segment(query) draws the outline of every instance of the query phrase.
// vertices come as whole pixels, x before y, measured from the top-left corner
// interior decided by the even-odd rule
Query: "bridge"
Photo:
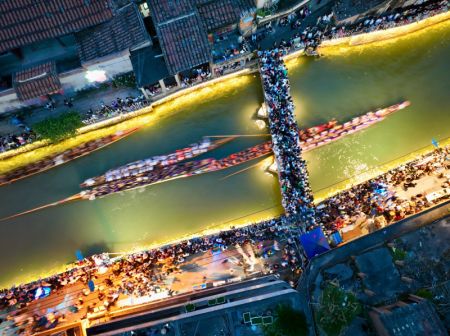
[[[272,137],[272,147],[278,168],[278,174],[282,197],[282,204],[287,217],[296,221],[305,229],[315,225],[315,208],[313,202],[313,195],[309,183],[309,178],[305,160],[302,157],[298,128],[294,115],[294,106],[290,92],[290,87],[286,67],[282,59],[282,55],[273,51],[266,51],[261,54],[259,61],[259,69],[262,81],[265,101],[267,107],[270,132]]]

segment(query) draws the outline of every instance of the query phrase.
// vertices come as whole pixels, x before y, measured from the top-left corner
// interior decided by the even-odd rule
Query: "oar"
[[[255,167],[259,165],[260,161],[258,161],[258,162],[250,166],[233,173],[226,176],[220,179],[220,180],[224,180],[230,177],[238,174]]]
[[[9,220],[15,218],[28,214],[47,208],[54,206],[81,199],[81,195],[80,194],[76,194],[74,195],[69,197],[65,199],[55,202],[51,203],[41,206],[13,215],[0,219],[0,222],[3,221]]]
[[[236,137],[234,138],[241,137],[257,137],[266,136],[270,136],[270,134],[240,134],[236,135],[218,135],[206,136],[206,137],[210,138],[214,138],[231,137]]]

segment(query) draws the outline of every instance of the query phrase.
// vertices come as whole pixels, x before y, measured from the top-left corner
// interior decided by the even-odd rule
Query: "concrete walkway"
[[[88,113],[89,109],[96,110],[100,108],[103,101],[106,105],[110,105],[112,101],[121,98],[123,99],[129,96],[133,96],[136,97],[142,94],[141,91],[136,88],[108,88],[106,89],[99,89],[75,96],[71,95],[64,96],[60,95],[56,95],[52,97],[56,102],[56,108],[52,110],[48,110],[43,106],[27,109],[20,110],[13,113],[1,114],[0,117],[0,136],[13,133],[20,133],[24,130],[11,123],[11,117],[18,114],[23,115],[23,118],[26,125],[30,126],[35,123],[50,117],[56,117],[68,111],[76,111],[83,115]],[[64,99],[73,98],[74,98],[73,107],[70,108],[64,105]]]

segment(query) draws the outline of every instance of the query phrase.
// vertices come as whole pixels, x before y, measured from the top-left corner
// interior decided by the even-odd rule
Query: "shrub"
[[[318,311],[318,323],[323,330],[328,335],[339,335],[344,328],[348,326],[355,317],[362,312],[362,307],[354,294],[344,290],[333,284],[328,284],[323,291],[320,304]]]
[[[279,305],[276,310],[276,315],[273,324],[268,326],[264,326],[264,331],[266,336],[300,336],[308,334],[308,326],[306,318],[303,312],[294,309],[288,305]]]
[[[133,72],[125,74],[116,76],[115,76],[112,82],[112,86],[115,88],[119,88],[126,87],[135,88],[137,85],[135,76]]]
[[[407,254],[403,249],[399,248],[392,247],[394,248],[391,249],[394,261],[399,260],[404,260],[406,258]]]
[[[433,299],[433,295],[431,291],[425,288],[420,288],[416,293],[416,295],[425,299],[432,301]]]
[[[70,111],[58,117],[54,118],[49,118],[39,122],[33,125],[33,129],[37,134],[40,138],[49,140],[53,142],[56,142],[75,135],[78,128],[82,126],[82,121],[81,117],[79,113],[74,111]]]

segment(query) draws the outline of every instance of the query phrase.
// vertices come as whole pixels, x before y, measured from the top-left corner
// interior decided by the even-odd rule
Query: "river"
[[[331,50],[328,55],[319,59],[302,58],[289,63],[290,77],[299,126],[306,127],[325,122],[334,117],[340,121],[345,121],[354,116],[407,99],[411,101],[412,105],[364,131],[305,154],[308,164],[313,190],[317,192],[340,181],[430,144],[432,138],[440,139],[450,137],[450,104],[448,66],[450,55],[450,30],[448,24],[403,38],[387,45],[359,47],[342,51]],[[262,219],[282,212],[277,179],[267,173],[259,166],[225,179],[228,174],[254,164],[253,162],[230,170],[169,182],[92,201],[82,201],[51,208],[12,220],[0,222],[0,286],[8,286],[59,269],[66,263],[74,260],[76,250],[81,249],[85,254],[103,251],[126,251],[166,241],[212,228]],[[260,81],[257,76],[250,75],[239,79],[233,85],[209,92],[191,103],[171,106],[171,113],[129,137],[93,154],[68,164],[0,189],[1,217],[61,199],[79,192],[78,184],[88,177],[99,174],[108,169],[138,159],[170,152],[197,141],[204,135],[261,133],[252,118],[263,100]],[[266,138],[240,138],[207,155],[221,157],[260,142]]]

